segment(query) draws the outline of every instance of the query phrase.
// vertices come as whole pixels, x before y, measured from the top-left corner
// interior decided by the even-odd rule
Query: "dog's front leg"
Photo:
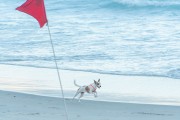
[[[97,97],[97,92],[95,90],[94,94],[94,97]]]

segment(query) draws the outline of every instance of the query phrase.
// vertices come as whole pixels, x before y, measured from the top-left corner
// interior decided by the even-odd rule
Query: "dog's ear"
[[[94,83],[96,84],[97,83],[94,79]]]
[[[100,82],[100,79],[98,79],[98,82]]]

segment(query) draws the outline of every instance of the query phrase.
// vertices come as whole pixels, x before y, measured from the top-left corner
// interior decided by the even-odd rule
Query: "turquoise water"
[[[174,0],[45,0],[45,3],[50,26],[57,56],[58,64],[61,69],[86,71],[107,74],[129,75],[152,76],[160,76],[180,79],[180,1]],[[47,27],[40,29],[38,23],[31,17],[21,12],[15,11],[15,8],[22,4],[25,0],[15,0],[9,1],[5,0],[1,0],[0,5],[0,64],[8,64],[28,66],[39,67],[54,68],[54,64],[52,61],[52,53],[48,34]]]

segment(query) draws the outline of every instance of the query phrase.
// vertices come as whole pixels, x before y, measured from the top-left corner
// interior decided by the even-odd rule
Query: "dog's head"
[[[98,81],[94,80],[95,85],[99,88],[101,87],[100,78]]]

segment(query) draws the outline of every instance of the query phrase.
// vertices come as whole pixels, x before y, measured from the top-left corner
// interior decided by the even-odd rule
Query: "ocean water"
[[[180,79],[180,1],[176,0],[45,0],[47,14],[57,57],[58,64],[61,69],[92,72],[106,74],[129,75],[152,76],[172,77],[170,78]],[[0,0],[0,64],[7,64],[27,66],[38,67],[54,68],[52,53],[47,28],[45,25],[41,30],[37,22],[37,21],[30,16],[15,10],[15,8],[21,5],[26,0]]]

